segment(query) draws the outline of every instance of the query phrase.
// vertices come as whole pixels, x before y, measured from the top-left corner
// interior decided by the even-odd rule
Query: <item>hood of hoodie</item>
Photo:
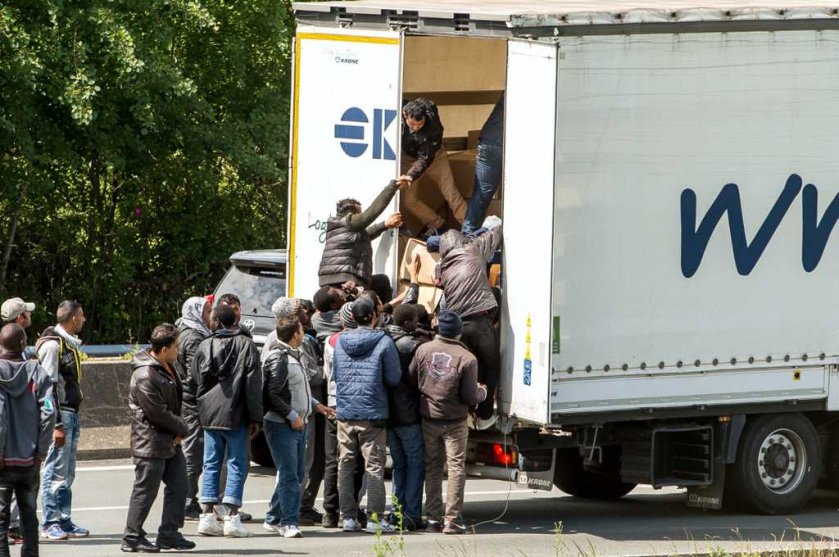
[[[18,398],[26,392],[30,382],[29,377],[29,366],[38,365],[33,361],[18,361],[0,360],[0,389],[13,398]]]
[[[360,358],[369,355],[375,348],[380,341],[386,334],[384,331],[365,328],[360,328],[355,330],[345,332],[340,335],[338,342],[346,353],[353,358]]]
[[[244,330],[238,327],[231,329],[220,329],[214,332],[212,338],[213,345],[211,348],[213,363],[210,367],[210,372],[215,375],[221,378],[227,376],[230,369],[238,356],[233,342],[223,342],[226,340],[230,340],[237,336],[241,335],[250,338],[250,335]]]
[[[466,239],[460,231],[454,229],[445,232],[440,239],[439,251],[441,258],[445,258],[448,253],[457,248],[460,247],[466,243]]]
[[[402,338],[413,336],[403,328],[399,326],[393,325],[387,325],[384,329],[387,333],[395,342]]]

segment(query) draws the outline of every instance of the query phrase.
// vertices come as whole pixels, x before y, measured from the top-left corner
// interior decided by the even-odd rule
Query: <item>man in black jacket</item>
[[[183,386],[183,399],[182,412],[188,431],[182,443],[185,460],[188,486],[186,498],[185,520],[197,521],[201,513],[201,508],[198,502],[198,481],[203,467],[204,433],[199,420],[196,399],[196,387],[189,370],[194,355],[202,341],[211,335],[209,328],[212,306],[208,300],[198,295],[190,298],[183,304],[181,317],[176,323],[178,327],[178,356],[175,364]]]
[[[181,414],[183,393],[181,381],[174,367],[179,351],[178,332],[174,325],[165,322],[154,329],[150,338],[151,349],[136,354],[132,362],[133,371],[129,391],[129,407],[131,415],[131,448],[135,466],[135,480],[131,497],[122,547],[123,552],[158,552],[162,549],[186,550],[195,548],[195,543],[185,539],[179,531],[184,522],[184,500],[187,489],[186,466],[180,443],[188,431]],[[155,545],[147,540],[143,525],[157,496],[161,482],[166,485],[161,523]]]
[[[458,222],[462,224],[466,216],[467,206],[456,184],[443,142],[444,129],[435,102],[426,98],[419,98],[406,103],[403,108],[402,145],[401,167],[403,172],[398,181],[399,185],[408,186],[422,178],[428,178],[436,184]],[[405,209],[416,216],[427,228],[427,234],[440,234],[445,221],[441,216],[419,199],[419,184],[405,192],[402,199]]]
[[[408,186],[407,181],[402,187],[395,181],[391,181],[376,198],[366,210],[362,211],[361,202],[350,198],[340,200],[336,206],[336,216],[328,218],[325,244],[319,270],[319,286],[335,286],[340,288],[344,283],[351,281],[361,286],[367,287],[372,277],[372,241],[386,230],[400,227],[402,223],[401,214],[397,212],[388,217],[385,221],[373,224],[376,219],[387,207],[397,191]]]
[[[416,351],[423,341],[413,336],[412,332],[417,328],[418,316],[414,304],[398,305],[393,314],[394,324],[384,328],[394,341],[398,352],[402,371],[402,378],[398,386],[388,388],[388,393],[390,409],[387,433],[387,440],[393,465],[393,494],[401,506],[403,517],[403,530],[415,530],[422,527],[422,492],[424,480],[424,445],[419,412],[419,392],[410,379],[409,368]]]
[[[200,501],[204,508],[198,526],[199,534],[211,536],[248,537],[251,533],[242,526],[239,510],[242,504],[243,490],[249,467],[249,438],[257,433],[263,416],[262,397],[262,376],[258,351],[251,338],[235,326],[236,316],[230,305],[218,304],[213,311],[213,319],[217,326],[213,335],[201,343],[192,361],[191,373],[197,386],[196,395],[200,422],[205,434],[204,466]],[[220,470],[226,452],[228,472],[222,507],[218,509],[224,524],[213,508],[218,502]]]

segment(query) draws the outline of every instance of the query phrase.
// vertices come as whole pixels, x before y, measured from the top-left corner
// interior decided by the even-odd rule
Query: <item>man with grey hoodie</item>
[[[52,380],[36,360],[24,360],[23,353],[27,338],[23,328],[11,322],[0,329],[0,409],[6,419],[0,421],[0,557],[9,557],[8,534],[11,500],[14,493],[19,505],[23,535],[22,557],[34,557],[38,555],[38,519],[36,514],[40,464],[45,458],[51,443],[56,417]]]

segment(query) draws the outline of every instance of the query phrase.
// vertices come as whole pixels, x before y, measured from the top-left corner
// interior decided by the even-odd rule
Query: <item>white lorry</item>
[[[325,224],[338,198],[356,197],[366,204],[399,172],[400,112],[402,100],[424,95],[438,102],[452,158],[475,160],[469,144],[501,93],[506,91],[503,187],[491,210],[504,219],[501,335],[504,367],[499,392],[500,427],[492,433],[475,433],[470,446],[471,472],[586,497],[618,498],[638,484],[686,486],[690,505],[718,509],[724,500],[764,514],[799,510],[821,480],[839,485],[839,359],[839,321],[831,307],[839,298],[839,240],[830,237],[839,214],[839,7],[801,0],[636,0],[501,1],[366,0],[293,4],[296,15],[289,234],[289,295],[311,295],[316,289]],[[390,233],[376,243],[375,270],[395,276],[400,241]],[[468,197],[469,174],[457,180]]]

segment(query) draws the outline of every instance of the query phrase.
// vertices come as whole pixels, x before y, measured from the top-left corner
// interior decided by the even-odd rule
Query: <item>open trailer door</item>
[[[502,351],[501,410],[508,415],[537,424],[549,423],[552,338],[551,308],[552,282],[552,252],[554,200],[557,66],[557,46],[552,43],[518,40],[509,40],[508,55],[504,147],[504,235],[503,254]]]
[[[392,31],[352,30],[299,26],[295,39],[290,174],[288,251],[288,296],[311,298],[318,287],[318,269],[324,246],[327,219],[334,214],[336,202],[343,198],[356,198],[366,207],[391,180],[398,176],[401,96],[402,32]],[[395,276],[398,240],[392,231],[386,231],[373,245],[373,272]],[[381,218],[397,210],[397,198]]]

